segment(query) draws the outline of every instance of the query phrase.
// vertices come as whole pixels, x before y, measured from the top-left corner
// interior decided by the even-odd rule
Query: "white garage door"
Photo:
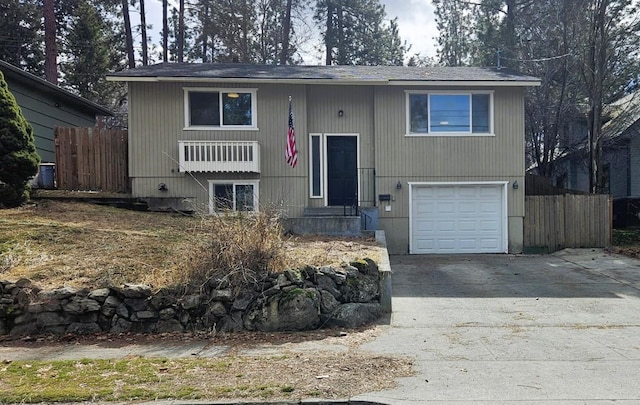
[[[483,184],[481,185],[412,185],[411,233],[410,252],[416,254],[437,253],[441,254],[454,253],[500,253],[506,251],[506,236],[504,212],[505,208],[504,184]]]

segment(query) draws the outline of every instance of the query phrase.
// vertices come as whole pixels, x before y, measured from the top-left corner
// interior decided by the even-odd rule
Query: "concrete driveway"
[[[390,404],[451,403],[493,404],[497,403],[540,404],[577,404],[640,403],[640,260],[606,254],[601,250],[581,250],[574,249],[546,255],[391,256],[393,275],[393,314],[388,332],[362,348],[379,353],[408,356],[415,359],[416,376],[402,379],[398,388],[353,398]]]

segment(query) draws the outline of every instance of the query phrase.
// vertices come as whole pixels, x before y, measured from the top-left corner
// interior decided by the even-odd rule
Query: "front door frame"
[[[356,155],[357,160],[356,165],[356,169],[358,201],[358,205],[360,204],[361,192],[360,178],[358,171],[360,167],[360,133],[322,133],[323,144],[322,148],[323,152],[323,184],[324,206],[328,206],[328,144],[327,139],[330,137],[343,137],[347,136],[356,138]]]

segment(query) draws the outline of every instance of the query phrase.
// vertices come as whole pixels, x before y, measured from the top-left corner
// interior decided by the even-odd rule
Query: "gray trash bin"
[[[55,163],[44,163],[40,165],[40,172],[38,178],[38,184],[41,188],[48,189],[55,189]]]

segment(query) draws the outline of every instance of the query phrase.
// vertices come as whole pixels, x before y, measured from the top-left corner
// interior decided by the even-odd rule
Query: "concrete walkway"
[[[640,261],[589,249],[568,249],[553,255],[395,256],[390,259],[393,272],[393,313],[388,333],[361,348],[384,354],[414,357],[418,374],[414,377],[402,379],[396,389],[368,394],[353,398],[390,404],[444,403],[449,404],[581,404],[640,404]]]

